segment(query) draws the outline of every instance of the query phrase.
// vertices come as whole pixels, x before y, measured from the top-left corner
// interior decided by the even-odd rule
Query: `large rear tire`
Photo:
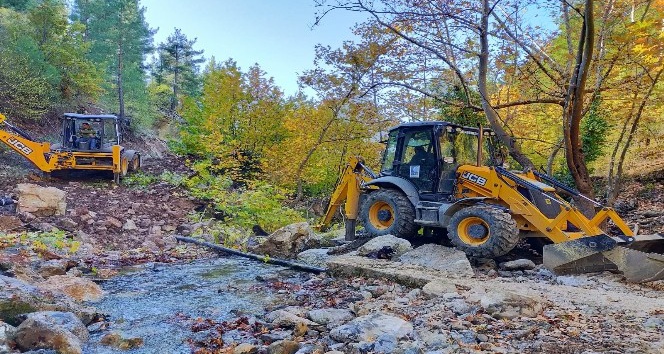
[[[448,235],[452,243],[459,249],[463,251],[469,256],[481,258],[495,258],[509,253],[517,244],[520,238],[516,222],[508,213],[501,209],[486,205],[474,205],[460,210],[451,217],[448,229]]]
[[[419,227],[414,221],[415,217],[415,212],[414,207],[410,201],[402,192],[392,189],[379,189],[368,194],[360,208],[360,218],[368,237],[375,237],[390,234],[397,237],[406,237],[413,236],[417,231]]]
[[[127,169],[131,172],[135,172],[140,170],[141,164],[141,159],[140,154],[136,153],[132,158],[129,163],[129,168]]]

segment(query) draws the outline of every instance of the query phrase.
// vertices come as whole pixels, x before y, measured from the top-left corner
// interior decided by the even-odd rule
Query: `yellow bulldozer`
[[[486,129],[461,126],[447,122],[418,122],[399,125],[389,131],[380,171],[377,175],[367,167],[361,157],[351,157],[341,175],[319,228],[326,229],[337,211],[343,204],[346,221],[346,241],[354,240],[358,218],[364,228],[365,236],[372,237],[389,234],[399,237],[413,237],[422,229],[424,234],[445,231],[450,242],[471,257],[494,258],[508,254],[523,238],[534,238],[546,244],[543,248],[543,265],[558,274],[566,274],[608,270],[622,272],[630,282],[644,282],[664,279],[664,235],[637,235],[613,209],[603,206],[545,174],[534,171],[509,171],[505,162],[505,154],[496,141],[495,133]],[[598,211],[592,218],[585,217],[574,205],[562,198],[557,191],[595,203]],[[602,227],[614,230],[613,234],[604,231]]]
[[[141,157],[138,152],[124,148],[121,144],[120,119],[114,115],[90,115],[70,113],[65,113],[61,120],[61,131],[59,143],[37,142],[27,133],[8,122],[5,115],[0,114],[0,140],[12,149],[33,163],[38,169],[47,174],[54,171],[73,170],[83,170],[106,171],[112,172],[116,183],[130,171],[138,170],[141,165]]]

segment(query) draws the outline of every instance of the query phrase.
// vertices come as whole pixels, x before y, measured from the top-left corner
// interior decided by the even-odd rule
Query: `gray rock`
[[[255,253],[262,254],[267,254],[273,257],[289,258],[293,258],[299,253],[307,249],[315,248],[320,246],[320,237],[314,233],[309,224],[305,222],[300,222],[286,226],[276,231],[265,239],[265,241],[251,250]]]
[[[317,323],[325,325],[330,324],[342,324],[349,321],[353,319],[354,317],[353,313],[349,310],[345,309],[325,308],[323,309],[316,309],[309,311],[308,316],[311,320]]]
[[[74,230],[78,227],[78,223],[77,223],[73,220],[70,218],[64,218],[58,221],[58,225],[64,229],[72,231]]]
[[[122,229],[127,231],[131,231],[139,229],[138,228],[135,222],[131,219],[127,219],[123,225],[122,224]]]
[[[399,259],[403,263],[423,266],[441,271],[447,272],[451,275],[462,277],[469,277],[474,275],[471,265],[464,252],[455,249],[434,244],[426,244],[417,248],[402,255]]]
[[[124,350],[134,349],[143,346],[144,342],[143,338],[128,336],[120,332],[114,331],[103,336],[100,341],[101,344]]]
[[[461,330],[463,331],[455,332],[456,331],[451,332],[451,337],[455,340],[460,343],[467,344],[476,344],[477,342],[476,337],[476,333],[470,330]]]
[[[446,334],[437,331],[433,332],[426,329],[423,329],[418,331],[419,336],[424,343],[429,349],[436,350],[444,348],[449,346],[450,337]]]
[[[267,353],[270,354],[293,354],[297,352],[300,346],[297,342],[289,340],[282,340],[273,343],[268,346]]]
[[[37,271],[42,277],[46,278],[57,275],[65,275],[67,271],[68,263],[66,260],[59,260],[50,260],[43,262],[38,266]]]
[[[236,354],[255,354],[258,352],[258,348],[252,344],[244,343],[243,344],[239,344],[236,348],[235,346],[233,353]]]
[[[14,340],[19,348],[24,351],[39,349],[53,349],[60,353],[69,354],[77,354],[82,352],[81,347],[82,341],[87,341],[89,335],[83,323],[72,313],[51,311],[31,313],[26,320],[22,322],[17,329]]]
[[[480,302],[486,312],[496,318],[501,318],[512,319],[519,316],[526,317],[535,317],[542,311],[544,306],[540,299],[511,292],[506,291],[504,292],[493,292],[483,297]]]
[[[15,335],[16,329],[16,328],[8,324],[1,321],[0,322],[0,350],[5,346],[7,345],[11,338]]]
[[[375,313],[359,317],[341,326],[337,327],[330,331],[330,337],[339,342],[350,342],[371,341],[383,335],[391,335],[399,339],[404,338],[412,334],[414,328],[412,324],[398,317],[382,313]]]
[[[267,333],[265,333],[260,335],[260,340],[266,344],[270,344],[274,342],[287,339],[291,337],[292,337],[293,331],[282,331],[276,330],[278,331],[274,331]]]
[[[518,270],[531,270],[535,268],[536,264],[532,261],[528,259],[519,259],[515,260],[501,263],[499,266],[501,270],[513,271]]]
[[[423,294],[429,298],[433,298],[441,296],[447,293],[456,293],[457,289],[455,285],[449,282],[439,280],[435,280],[426,284],[422,289]]]
[[[556,276],[555,281],[557,284],[577,287],[591,286],[595,283],[586,278],[581,276],[570,275],[568,276]]]
[[[392,258],[398,257],[412,249],[411,243],[404,239],[398,238],[392,235],[385,235],[383,236],[375,237],[363,245],[356,251],[359,256],[366,256],[370,253],[379,251],[386,247],[390,247],[394,252]]]
[[[271,323],[276,326],[287,327],[292,327],[303,324],[309,326],[318,326],[319,324],[302,317],[297,316],[297,315],[292,313],[285,310],[276,310],[269,313],[265,316],[265,320]]]
[[[327,253],[329,249],[310,249],[299,253],[297,256],[297,259],[302,262],[315,266],[322,267],[322,268],[326,267],[326,262],[331,256]]]
[[[392,353],[397,347],[398,343],[398,339],[392,334],[384,334],[379,336],[374,343],[373,348],[373,352],[378,354],[379,353]]]
[[[657,329],[658,328],[664,329],[664,319],[656,317],[649,317],[644,323],[644,327]]]
[[[73,312],[85,323],[89,323],[96,315],[95,309],[81,306],[75,303],[66,295],[39,288],[17,279],[0,275],[0,312],[0,319],[12,325],[17,325],[22,321],[19,315],[39,311],[56,311]]]
[[[467,314],[473,311],[473,307],[467,303],[467,302],[462,299],[454,299],[450,301],[445,303],[445,306],[458,315],[462,315]]]

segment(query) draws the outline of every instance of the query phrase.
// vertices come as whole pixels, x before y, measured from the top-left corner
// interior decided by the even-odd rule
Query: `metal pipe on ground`
[[[327,269],[289,261],[281,259],[268,257],[250,253],[242,252],[234,249],[221,246],[220,245],[194,239],[189,237],[179,236],[175,236],[176,240],[182,242],[195,244],[195,245],[207,247],[217,252],[225,253],[242,257],[266,263],[284,266],[297,270],[309,272],[317,274],[322,273],[327,271]]]

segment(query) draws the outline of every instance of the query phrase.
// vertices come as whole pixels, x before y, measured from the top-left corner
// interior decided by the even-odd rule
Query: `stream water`
[[[208,260],[202,260],[186,264],[159,264],[128,271],[101,284],[106,294],[102,300],[91,304],[107,315],[110,324],[109,329],[91,333],[91,338],[84,349],[84,353],[190,353],[190,347],[185,341],[190,332],[181,319],[185,317],[196,318],[201,317],[220,321],[234,318],[236,313],[258,314],[262,312],[264,307],[272,302],[274,298],[267,290],[256,290],[257,276],[267,276],[278,272],[282,277],[294,273],[283,268],[237,258],[219,258]],[[145,343],[139,348],[126,351],[99,344],[100,339],[111,331],[117,331],[131,337],[141,337]]]

